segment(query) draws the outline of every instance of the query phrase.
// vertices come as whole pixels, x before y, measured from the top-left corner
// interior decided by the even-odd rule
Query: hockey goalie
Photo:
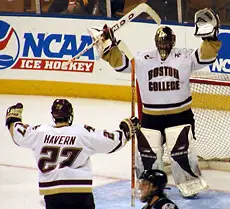
[[[162,158],[163,154],[163,144],[167,149],[169,155],[173,177],[178,188],[183,197],[194,197],[201,191],[208,188],[199,168],[196,152],[194,145],[195,135],[195,125],[194,116],[191,108],[192,100],[189,83],[190,76],[193,72],[203,68],[215,62],[217,54],[221,46],[218,36],[220,25],[219,17],[210,9],[206,8],[199,11],[195,14],[195,31],[194,36],[203,39],[200,47],[196,49],[176,48],[176,36],[171,28],[167,26],[162,26],[158,28],[155,34],[155,39],[156,49],[152,49],[137,53],[134,57],[137,84],[139,96],[138,109],[142,128],[137,134],[136,174],[138,178],[143,170],[154,169],[164,169]],[[131,63],[124,51],[119,48],[120,41],[117,41],[111,28],[109,28],[106,24],[98,37],[98,30],[94,34],[94,29],[89,30],[94,40],[100,36],[100,40],[96,47],[102,59],[109,63],[117,72],[127,73],[131,73]]]

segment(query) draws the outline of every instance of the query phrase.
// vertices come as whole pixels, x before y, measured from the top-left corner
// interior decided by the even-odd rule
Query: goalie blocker
[[[118,44],[114,35],[114,33],[112,29],[105,24],[103,27],[103,29],[101,30],[97,28],[91,28],[87,29],[87,30],[93,41],[95,41],[95,47],[97,50],[99,56],[102,57],[103,54],[108,52],[112,47],[117,46],[117,44]]]
[[[176,185],[184,197],[190,197],[197,194],[199,192],[208,188],[207,184],[203,178],[198,164],[198,160],[196,152],[194,145],[194,140],[193,135],[191,129],[191,125],[183,125],[172,127],[165,129],[166,138],[166,142],[168,153],[170,153],[171,166],[172,172]]]

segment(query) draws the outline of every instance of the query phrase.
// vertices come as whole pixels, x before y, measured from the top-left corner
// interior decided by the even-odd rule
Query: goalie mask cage
[[[208,169],[225,170],[230,171],[230,75],[226,74],[209,73],[199,72],[195,72],[193,76],[191,77],[190,82],[191,89],[193,101],[192,102],[192,108],[194,113],[195,123],[195,145],[200,167]],[[169,158],[165,152],[164,161],[167,165],[169,162]]]

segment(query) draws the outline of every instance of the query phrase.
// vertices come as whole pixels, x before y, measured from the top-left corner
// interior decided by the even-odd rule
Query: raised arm
[[[220,21],[218,15],[214,13],[211,9],[205,8],[206,9],[199,10],[195,15],[195,31],[194,36],[202,38],[203,41],[200,48],[196,53],[196,57],[201,64],[209,63],[213,63],[215,60],[219,50],[221,46],[221,42],[219,41],[217,37],[219,32],[220,25]]]
[[[100,153],[112,153],[121,149],[132,137],[139,130],[141,126],[139,120],[135,117],[131,117],[133,118],[127,118],[121,121],[119,127],[119,129],[114,131],[100,130],[95,129],[89,126],[84,126],[85,129],[84,134],[85,138],[81,141],[91,150],[91,154]]]
[[[17,103],[16,105],[11,106],[7,109],[6,116],[6,121],[5,125],[7,126],[11,136],[13,139],[14,134],[13,129],[14,123],[18,122],[22,122],[22,117],[23,105],[21,103]]]
[[[105,24],[102,30],[101,30],[94,28],[88,29],[89,32],[93,40],[99,40],[95,46],[100,57],[105,61],[109,63],[111,67],[112,67],[118,72],[131,72],[131,70],[130,63],[128,58],[125,54],[120,48],[121,48],[122,43],[119,39],[117,42],[117,40],[112,29],[106,25]]]
[[[36,131],[34,127],[30,126],[27,124],[22,123],[22,117],[23,105],[20,103],[16,103],[18,104],[9,107],[6,112],[6,121],[5,125],[6,125],[15,144],[16,144],[19,146],[30,148],[34,145],[35,141],[34,138],[36,135]]]

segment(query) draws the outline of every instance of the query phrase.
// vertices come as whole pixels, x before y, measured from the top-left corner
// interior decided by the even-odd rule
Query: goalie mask
[[[161,170],[155,169],[151,169],[153,170],[146,170],[140,175],[139,182],[139,187],[138,191],[140,196],[140,201],[143,202],[150,202],[155,195],[162,196],[160,195],[164,194],[164,190],[166,186],[167,182],[167,176],[165,172]]]
[[[166,60],[171,51],[171,50],[175,45],[175,35],[170,27],[164,26],[157,29],[155,36],[155,43],[161,57],[161,60]]]
[[[64,99],[56,99],[53,103],[52,107],[51,108],[51,112],[53,119],[55,123],[60,122],[68,122],[70,126],[71,124],[72,126],[73,118],[73,110],[72,105],[68,100]]]

